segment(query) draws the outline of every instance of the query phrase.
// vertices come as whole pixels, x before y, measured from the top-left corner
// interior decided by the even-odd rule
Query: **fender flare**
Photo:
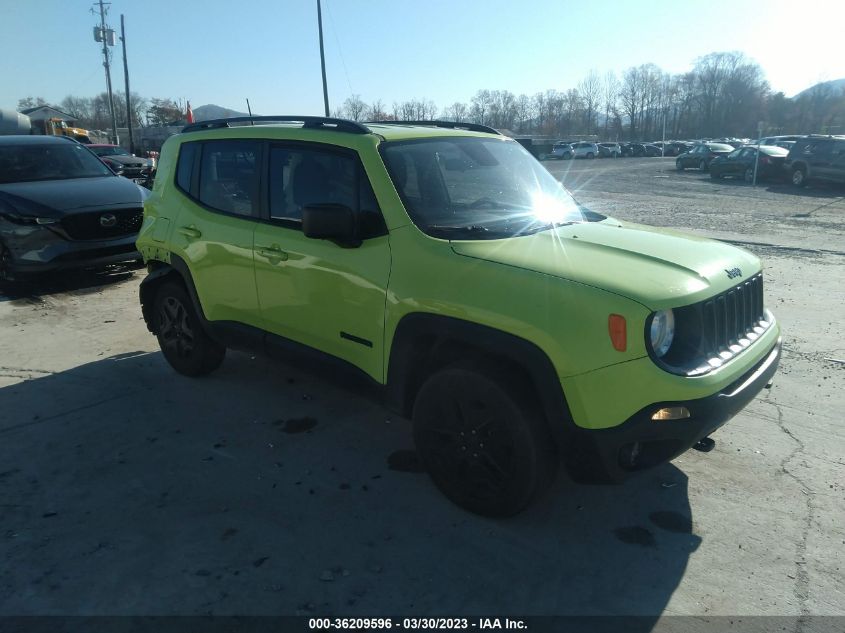
[[[413,313],[404,316],[396,327],[387,368],[386,401],[389,407],[406,417],[410,417],[415,395],[425,378],[434,371],[469,354],[478,354],[520,371],[538,399],[552,435],[559,447],[565,442],[574,424],[557,372],[547,354],[535,344],[518,336],[487,326],[460,319],[427,313]]]
[[[151,261],[152,269],[140,284],[139,297],[142,309],[142,313],[148,330],[153,334],[157,334],[152,312],[157,288],[168,279],[176,278],[181,281],[187,290],[200,321],[202,328],[208,335],[212,336],[211,327],[205,316],[189,269],[185,261],[177,255],[170,253],[170,264],[157,260]]]

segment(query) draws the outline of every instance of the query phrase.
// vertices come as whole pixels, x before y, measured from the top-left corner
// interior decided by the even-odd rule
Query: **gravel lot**
[[[670,226],[731,241],[764,258],[768,302],[784,329],[784,356],[774,386],[716,434],[713,453],[692,453],[617,487],[577,486],[561,475],[549,496],[522,516],[506,521],[481,520],[450,505],[414,466],[409,424],[341,385],[259,357],[230,353],[220,371],[204,380],[189,380],[169,370],[141,319],[136,290],[144,271],[118,270],[65,276],[21,295],[0,297],[0,614],[300,614],[399,615],[518,614],[759,615],[845,614],[845,429],[845,365],[827,359],[845,360],[842,326],[845,297],[845,190],[717,181],[697,172],[676,173],[672,158],[548,162],[544,164],[594,210],[645,223]]]

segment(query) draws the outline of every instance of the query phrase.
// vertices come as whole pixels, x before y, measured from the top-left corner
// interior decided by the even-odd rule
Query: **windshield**
[[[82,145],[68,142],[59,144],[7,145],[0,146],[0,183],[5,183],[110,176],[115,175],[107,167]]]
[[[119,147],[92,147],[91,150],[99,156],[110,156],[117,155],[130,156],[129,152]]]
[[[518,143],[492,138],[451,137],[384,143],[382,152],[393,182],[415,224],[429,235],[459,239],[489,239],[524,235],[551,228],[557,224],[605,219],[580,207],[558,181],[547,171]]]

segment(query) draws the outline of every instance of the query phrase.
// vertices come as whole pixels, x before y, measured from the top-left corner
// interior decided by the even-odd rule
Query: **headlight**
[[[650,328],[650,341],[651,347],[657,357],[663,357],[668,351],[673,341],[675,330],[674,316],[671,309],[658,311],[653,315]]]

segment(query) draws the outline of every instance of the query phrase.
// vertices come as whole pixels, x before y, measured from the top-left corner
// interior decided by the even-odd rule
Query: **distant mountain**
[[[845,87],[845,78],[839,78],[841,79],[832,80],[818,83],[800,92],[792,97],[792,99],[797,99],[810,94],[815,90],[820,88],[824,88],[835,94],[839,94]]]
[[[245,116],[249,116],[248,113],[237,111],[212,104],[208,104],[193,108],[194,120],[198,122],[200,121],[223,118]]]

